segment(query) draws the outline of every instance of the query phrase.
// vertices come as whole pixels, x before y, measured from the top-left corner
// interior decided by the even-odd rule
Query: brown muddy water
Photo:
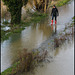
[[[37,23],[31,23],[31,26],[28,27],[20,33],[14,34],[9,37],[9,39],[2,42],[1,43],[1,72],[3,71],[12,65],[14,61],[18,58],[18,52],[24,51],[23,50],[23,48],[27,48],[30,52],[33,49],[40,47],[40,45],[46,41],[46,40],[52,36],[51,26],[50,25],[51,21],[51,17],[49,13],[49,16],[40,22],[36,24]],[[72,47],[70,51],[70,46],[68,46],[68,48],[65,44],[62,49],[60,48],[57,50],[59,53],[56,52],[56,55],[57,53],[55,60],[54,58],[54,62],[50,63],[50,64],[43,67],[39,69],[38,67],[38,72],[40,72],[35,74],[38,75],[63,75],[61,74],[65,75],[74,75],[72,74],[73,72],[72,73],[73,69],[72,71],[73,67],[72,69],[73,66],[73,59],[72,55],[73,53],[73,49]],[[58,33],[64,29],[67,23],[70,23],[72,18],[74,15],[74,1],[72,1],[72,2],[68,4],[58,8],[59,10],[59,17],[57,19],[57,33]],[[51,54],[53,55],[54,50],[53,52],[52,50]],[[71,74],[70,73],[67,74],[68,71],[69,73],[71,71]],[[63,49],[66,48],[67,47],[67,48],[67,50]],[[71,56],[70,60],[68,57],[70,57]],[[65,74],[63,74],[63,73],[67,73]],[[60,51],[58,50],[61,49]],[[72,45],[73,47],[73,44]]]
[[[50,63],[46,63],[42,64],[45,66],[41,67],[40,66],[36,68],[35,69],[35,73],[33,74],[31,73],[27,73],[27,75],[74,75],[74,41],[70,41],[69,43],[66,42],[61,46],[55,50],[53,52],[49,51],[49,55],[51,52],[53,57]],[[23,73],[23,75],[24,75],[24,74]]]

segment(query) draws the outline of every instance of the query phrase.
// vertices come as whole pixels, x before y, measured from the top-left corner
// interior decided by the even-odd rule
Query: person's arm
[[[57,8],[56,7],[57,15],[58,17],[59,15],[59,13]]]
[[[58,13],[58,9],[56,8],[57,13]]]
[[[52,17],[53,10],[52,8],[51,15]]]

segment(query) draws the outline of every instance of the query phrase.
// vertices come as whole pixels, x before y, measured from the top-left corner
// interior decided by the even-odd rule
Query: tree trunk
[[[19,8],[15,10],[14,8],[13,11],[11,13],[11,24],[19,24],[21,21],[21,9],[22,7]]]
[[[45,0],[44,12],[46,12],[46,10],[47,6],[46,8],[47,1]]]

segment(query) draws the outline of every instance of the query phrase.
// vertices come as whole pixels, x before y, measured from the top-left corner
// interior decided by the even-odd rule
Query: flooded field
[[[72,41],[68,43],[64,43],[61,47],[56,49],[53,53],[54,57],[52,62],[50,63],[46,63],[43,67],[39,67],[35,70],[35,74],[34,75],[74,75],[74,42]],[[29,75],[33,75],[34,74],[27,74]]]
[[[16,35],[16,33],[10,36],[8,40],[3,41],[1,44],[1,71],[3,71],[12,65],[14,61],[18,58],[18,53],[22,51],[23,51],[24,48],[28,49],[30,51],[35,48],[39,48],[41,45],[43,43],[49,38],[52,36],[51,25],[50,26],[51,21],[51,17],[49,13],[49,16],[40,22],[36,24],[37,23],[31,23],[31,26],[27,27],[25,27],[27,28],[20,33],[17,33]],[[48,64],[42,68],[38,69],[39,75],[56,75],[54,74],[58,75],[73,75],[73,63],[72,65],[73,61],[73,55],[72,57],[73,52],[73,43],[72,43],[69,45],[70,44],[65,44],[68,46],[64,46],[64,45],[56,50],[56,52],[53,51],[54,54],[55,52],[56,57],[54,58],[54,62],[53,62],[49,64]],[[60,31],[64,30],[64,29],[68,22],[69,23],[70,23],[72,18],[74,15],[74,1],[71,2],[71,3],[58,8],[59,10],[59,17],[57,19],[57,35]],[[69,58],[67,57],[71,57],[72,58]],[[35,74],[38,75],[38,73]],[[54,27],[53,28],[55,31]],[[53,55],[52,52],[51,54]],[[67,73],[68,70],[68,74]],[[71,48],[70,46],[71,45]],[[68,62],[69,61],[71,62]],[[66,64],[67,63],[69,64]],[[68,68],[69,67],[71,68]],[[62,70],[64,71],[61,71]]]

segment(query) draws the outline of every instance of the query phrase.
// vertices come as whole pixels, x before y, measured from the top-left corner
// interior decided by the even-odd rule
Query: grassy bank
[[[40,52],[36,50],[36,52],[32,51],[33,52],[27,52],[27,51],[28,50],[24,49],[26,51],[24,52],[21,54],[20,52],[19,57],[19,59],[15,62],[17,63],[15,63],[9,68],[2,72],[1,75],[19,75],[23,73],[26,73],[30,71],[33,71],[36,66],[46,58],[47,54],[47,50],[44,50],[41,54],[40,56]]]
[[[58,3],[55,5],[59,7],[64,5],[68,3],[70,0],[61,0],[57,2]]]
[[[62,6],[68,3],[70,0],[56,0],[58,1],[54,1],[50,2],[49,7],[53,7],[51,6],[56,5],[58,7]]]
[[[31,23],[35,23],[39,22],[39,21],[47,16],[47,14],[36,12],[32,14],[31,13],[31,17],[30,15],[31,19],[23,21],[19,24],[18,25],[16,24],[12,25],[7,21],[3,22],[3,25],[0,27],[2,28],[1,31],[1,39],[2,41],[8,39],[10,35],[12,35],[14,33],[19,33],[23,30],[26,29],[24,28],[31,25]],[[2,29],[5,27],[10,27],[10,29],[5,31],[5,30]]]

